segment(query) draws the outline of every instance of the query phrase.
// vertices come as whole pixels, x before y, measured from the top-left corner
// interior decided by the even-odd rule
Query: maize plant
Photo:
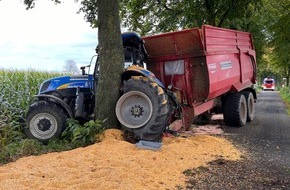
[[[0,149],[6,145],[11,142],[16,141],[22,136],[21,129],[21,123],[25,120],[24,118],[28,108],[37,92],[40,84],[46,79],[62,75],[61,73],[46,72],[42,72],[31,70],[8,70],[0,69]]]

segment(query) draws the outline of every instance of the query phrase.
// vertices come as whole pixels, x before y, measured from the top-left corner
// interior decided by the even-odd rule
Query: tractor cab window
[[[133,32],[126,32],[128,33],[123,33],[122,36],[124,50],[125,68],[126,68],[131,65],[137,65],[143,67],[144,67],[144,60],[148,59],[147,58],[147,54],[145,49],[143,40],[135,33]]]
[[[127,32],[122,34],[123,45],[124,51],[124,58],[125,62],[124,64],[124,68],[126,68],[132,65],[137,65],[146,68],[146,64],[144,62],[147,58],[148,57],[147,53],[145,49],[143,40],[134,32]],[[95,75],[94,74],[99,71],[98,58],[98,47],[97,45],[96,50],[97,55],[93,56],[89,65],[81,67],[82,75],[91,74]]]

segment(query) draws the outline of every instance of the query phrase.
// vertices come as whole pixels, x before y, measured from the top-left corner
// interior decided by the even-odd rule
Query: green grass
[[[290,87],[287,87],[282,89],[281,88],[280,93],[279,91],[281,97],[285,103],[287,107],[287,112],[289,116],[290,114]]]
[[[99,139],[95,139],[97,133],[101,133],[103,130],[101,123],[98,121],[91,121],[83,126],[74,120],[69,120],[67,128],[63,134],[62,139],[54,139],[45,145],[35,140],[26,138],[22,131],[23,127],[25,124],[25,116],[29,107],[38,91],[40,85],[44,80],[63,75],[62,73],[50,72],[42,72],[30,70],[26,71],[14,70],[8,70],[0,69],[0,165],[9,162],[14,161],[21,157],[31,155],[36,155],[49,152],[69,150],[74,148],[90,144]]]

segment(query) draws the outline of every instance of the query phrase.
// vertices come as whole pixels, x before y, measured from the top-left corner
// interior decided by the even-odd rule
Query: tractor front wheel
[[[44,143],[46,143],[51,139],[57,137],[59,137],[63,130],[65,126],[66,118],[67,120],[67,115],[61,107],[52,102],[42,101],[39,101],[35,102],[31,105],[26,117],[27,125],[28,126],[24,128],[24,132],[29,138],[33,138],[38,140]]]

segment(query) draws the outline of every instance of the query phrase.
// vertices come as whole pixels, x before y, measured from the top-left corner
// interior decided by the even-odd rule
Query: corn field
[[[25,115],[34,97],[38,92],[38,88],[43,81],[50,78],[62,75],[61,73],[44,72],[40,72],[31,70],[24,71],[16,70],[8,70],[0,69],[0,150],[6,143],[14,138],[19,135],[21,126],[25,119]]]

